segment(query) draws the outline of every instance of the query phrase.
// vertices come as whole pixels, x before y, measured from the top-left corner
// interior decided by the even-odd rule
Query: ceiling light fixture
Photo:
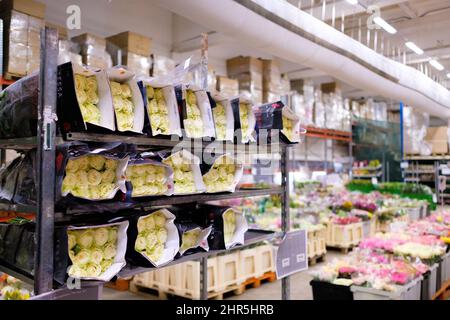
[[[448,76],[446,77],[450,79],[450,73],[449,73],[445,76]]]
[[[405,44],[408,48],[414,52],[419,55],[423,55],[424,53],[424,51],[420,48],[413,42],[409,41],[410,42],[406,42]]]
[[[388,23],[382,18],[378,16],[373,19],[373,20],[375,23],[381,27],[386,31],[391,34],[393,34],[397,33],[397,30],[392,26]]]
[[[356,5],[358,4],[358,0],[346,0],[349,4]]]
[[[444,66],[436,60],[435,59],[431,59],[429,62],[431,65],[439,71],[440,71],[444,70]]]

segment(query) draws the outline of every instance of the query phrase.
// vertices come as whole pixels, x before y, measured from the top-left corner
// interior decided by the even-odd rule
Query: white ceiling
[[[225,60],[238,55],[248,55],[269,58],[275,58],[260,50],[256,50],[249,45],[241,43],[217,33],[213,30],[203,27],[201,23],[188,20],[154,4],[154,0],[99,0],[95,1],[85,0],[40,0],[47,4],[46,19],[54,23],[65,24],[67,6],[73,4],[80,5],[82,16],[82,29],[72,32],[73,35],[85,32],[92,32],[102,36],[106,36],[127,30],[134,31],[152,37],[155,52],[163,54],[172,54],[175,59],[180,60],[190,55],[198,55],[200,42],[199,33],[209,32],[209,55],[211,65],[216,69],[218,74],[226,74]],[[388,47],[404,50],[404,38],[413,41],[425,50],[427,54],[437,58],[450,70],[450,9],[450,0],[415,0],[411,1],[393,0],[359,0],[365,6],[376,4],[381,8],[381,16],[398,29],[398,33],[395,37],[379,30],[379,48],[382,37],[386,54]],[[368,15],[363,7],[355,7],[342,0],[327,0],[325,8],[325,19],[330,25],[332,21],[332,3],[335,3],[336,28],[341,28],[341,17],[344,16],[345,33],[357,37],[358,20],[366,21]],[[286,60],[279,59],[282,72],[287,72],[290,78],[312,78],[317,82],[327,82],[335,80],[330,76]],[[370,92],[359,91],[355,88],[342,84],[345,93],[352,97],[370,96]],[[323,0],[316,0],[313,9],[314,17],[322,18]],[[414,54],[408,54],[407,63],[421,63],[420,57]],[[306,12],[310,12],[311,0],[301,0],[301,6]],[[367,32],[363,29],[363,44]],[[293,4],[298,5],[299,1],[289,0]],[[443,78],[445,74],[433,73]]]

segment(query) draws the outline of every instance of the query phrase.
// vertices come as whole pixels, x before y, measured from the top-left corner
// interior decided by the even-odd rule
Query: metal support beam
[[[56,111],[57,77],[58,35],[57,30],[46,28],[41,30],[41,53],[39,87],[38,126],[37,132],[38,140],[37,161],[38,165],[37,174],[37,197],[38,207],[36,221],[36,225],[35,278],[34,289],[36,295],[51,291],[53,282],[53,252],[54,220],[54,196],[55,170],[55,131],[56,127],[55,120]]]
[[[290,228],[290,221],[289,192],[290,186],[289,167],[290,163],[289,158],[291,149],[290,147],[286,147],[281,149],[281,183],[283,191],[282,194],[282,231],[285,232],[289,232]],[[282,300],[290,300],[290,277],[286,277],[282,279]]]
[[[207,300],[208,298],[208,269],[207,264],[208,258],[203,256],[200,260],[200,299],[203,300]]]

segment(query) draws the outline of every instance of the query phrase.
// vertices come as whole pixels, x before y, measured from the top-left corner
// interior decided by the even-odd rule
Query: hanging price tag
[[[405,161],[402,161],[400,165],[402,169],[407,169],[409,166],[409,162]]]
[[[299,271],[304,270],[308,268],[307,249],[307,234],[305,230],[298,230],[291,232],[287,233],[286,236],[280,244],[277,251],[276,256],[276,273],[278,279],[288,276]]]
[[[448,167],[442,167],[441,169],[441,173],[444,175],[450,175],[450,168]]]
[[[434,194],[432,195],[433,203],[437,203],[437,198],[436,194]]]

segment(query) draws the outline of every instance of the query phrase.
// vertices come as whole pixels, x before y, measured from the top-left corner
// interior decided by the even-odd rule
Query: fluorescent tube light
[[[349,4],[356,5],[358,4],[358,0],[346,0]]]
[[[386,31],[391,34],[395,34],[397,31],[395,28],[388,23],[382,18],[378,16],[373,19],[373,20],[375,23],[381,27]]]
[[[438,62],[437,60],[433,59],[432,58],[429,62],[433,67],[440,71],[444,70],[444,69],[443,65]]]
[[[423,55],[424,53],[424,51],[420,48],[413,42],[409,42],[411,41],[407,42],[406,41],[405,45],[414,52],[419,55]]]

